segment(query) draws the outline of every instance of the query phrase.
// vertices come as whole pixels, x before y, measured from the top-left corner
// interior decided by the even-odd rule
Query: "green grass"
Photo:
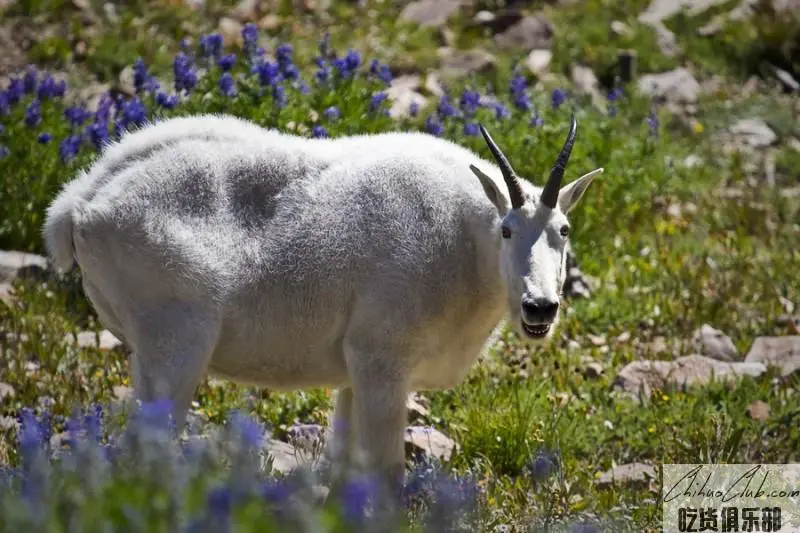
[[[697,115],[704,131],[694,134],[661,111],[658,135],[652,135],[645,121],[651,104],[629,91],[613,118],[581,104],[577,110],[580,129],[567,180],[598,166],[606,167],[571,217],[573,246],[583,271],[600,282],[590,299],[568,301],[554,343],[535,350],[525,350],[511,333],[453,390],[426,393],[431,403],[431,421],[461,445],[448,467],[480,473],[487,493],[486,531],[503,523],[519,529],[546,518],[571,520],[590,515],[633,523],[636,531],[659,528],[658,489],[595,488],[596,474],[614,465],[637,461],[662,463],[735,462],[797,462],[800,458],[798,377],[773,383],[774,373],[728,386],[717,383],[688,391],[661,389],[641,403],[612,392],[614,376],[628,361],[671,355],[650,355],[643,346],[662,336],[682,354],[692,353],[685,341],[706,322],[727,332],[743,354],[757,336],[791,334],[777,319],[785,313],[780,297],[800,305],[800,219],[798,202],[762,185],[752,185],[748,155],[725,155],[717,136],[739,118],[763,117],[783,140],[774,150],[779,185],[796,187],[800,156],[785,140],[800,133],[790,106],[797,106],[797,97],[775,93],[741,96],[737,88],[763,58],[782,57],[783,65],[792,64],[794,26],[760,15],[755,26],[733,25],[714,38],[699,39],[692,31],[709,18],[671,20],[686,58],[663,58],[651,32],[635,19],[647,3],[589,0],[572,5],[543,7],[556,29],[553,70],[564,75],[569,64],[578,61],[608,76],[619,48],[637,48],[641,73],[671,68],[684,59],[724,78],[723,92],[702,97]],[[50,403],[55,414],[68,415],[74,406],[113,400],[113,386],[129,384],[125,355],[66,345],[65,333],[99,328],[74,276],[68,281],[44,285],[17,283],[18,303],[0,307],[0,381],[13,385],[16,395],[0,399],[0,415],[16,415],[22,407]],[[51,36],[33,46],[32,55],[38,63],[57,68],[69,65],[103,79],[113,79],[140,54],[167,81],[179,38],[200,35],[230,5],[210,4],[202,11],[141,1],[129,4],[117,23],[102,25],[90,38],[89,55],[78,62],[65,40]],[[0,247],[42,252],[39,230],[45,208],[59,187],[95,156],[86,150],[69,166],[59,163],[57,142],[41,147],[34,134],[49,130],[58,140],[69,133],[56,102],[43,109],[44,122],[35,132],[21,124],[23,107],[1,120],[6,128],[0,139],[12,152],[0,162],[4,219],[0,224]],[[330,30],[334,49],[353,47],[402,68],[435,66],[436,31],[396,23],[397,6],[390,2],[361,11],[348,2],[335,2],[327,14],[291,14],[288,2],[277,11],[288,23],[264,35],[267,48],[287,39],[293,43],[298,64],[309,64],[323,30]],[[225,111],[287,130],[290,124],[312,127],[310,115],[336,103],[342,110],[342,120],[325,124],[331,136],[423,126],[424,116],[397,124],[367,109],[373,85],[357,82],[332,94],[316,94],[311,99],[292,98],[288,107],[276,113],[269,98],[256,102],[245,93],[231,103],[220,98],[196,99],[174,114]],[[278,437],[293,422],[324,423],[332,404],[327,391],[277,392],[208,381],[198,390],[196,411],[215,424],[223,422],[230,408],[243,408],[275,428]],[[551,110],[548,92],[531,91],[546,124],[532,129],[525,113],[499,123],[487,109],[479,112],[522,176],[541,184],[567,128],[568,106]],[[484,87],[491,82],[504,99],[508,75],[519,57],[503,54],[496,74],[449,82],[455,96],[464,86]],[[76,27],[74,8],[63,2],[23,2],[9,15],[34,14],[50,22],[63,15]],[[466,28],[472,13],[464,12],[452,22],[460,47],[482,46],[499,55],[484,35]],[[487,155],[479,137],[466,137],[458,120],[446,124],[445,136]],[[557,457],[560,473],[539,479],[529,470],[537,457]],[[19,454],[13,429],[0,438],[0,460],[16,464]],[[757,399],[768,403],[771,411],[767,421],[750,420],[745,407]],[[582,375],[584,355],[603,363],[606,373],[594,380]],[[633,31],[628,37],[609,38],[612,20],[624,21]],[[742,198],[725,199],[718,192],[721,186],[742,188]],[[676,219],[662,206],[676,203],[685,207]],[[700,156],[702,163],[689,169],[681,163],[690,155]],[[592,345],[588,335],[604,335],[607,348]],[[142,28],[152,24],[160,28],[152,38],[144,38]],[[630,340],[614,343],[625,332]]]

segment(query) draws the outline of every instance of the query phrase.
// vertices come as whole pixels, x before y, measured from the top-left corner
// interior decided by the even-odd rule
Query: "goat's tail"
[[[73,222],[75,214],[79,211],[81,206],[86,202],[85,195],[88,189],[85,175],[65,185],[48,208],[43,228],[43,236],[46,249],[56,268],[63,272],[68,272],[75,266],[73,234]]]

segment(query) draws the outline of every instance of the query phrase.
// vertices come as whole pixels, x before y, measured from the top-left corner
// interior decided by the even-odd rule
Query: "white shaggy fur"
[[[391,481],[403,479],[403,431],[406,421],[405,401],[408,391],[452,387],[460,381],[477,358],[487,338],[506,314],[522,336],[520,308],[522,297],[559,301],[567,240],[559,234],[568,212],[590,183],[597,170],[562,188],[555,210],[540,204],[541,188],[522,181],[526,204],[510,211],[508,193],[497,166],[452,143],[422,133],[392,133],[323,140],[306,139],[267,130],[240,119],[218,115],[168,119],[125,136],[60,193],[48,210],[43,232],[50,255],[61,271],[79,264],[85,291],[106,327],[130,347],[135,394],[144,401],[166,396],[175,402],[174,418],[181,424],[198,384],[207,373],[239,382],[287,390],[322,386],[340,389],[334,416],[335,438],[330,450],[337,460],[355,439],[371,467]],[[510,239],[501,238],[501,223],[513,233]]]

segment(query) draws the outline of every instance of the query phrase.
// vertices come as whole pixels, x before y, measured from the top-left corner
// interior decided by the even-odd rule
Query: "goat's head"
[[[567,240],[570,228],[567,215],[579,200],[594,178],[603,168],[597,169],[562,187],[561,182],[576,138],[577,123],[573,115],[569,133],[543,189],[539,189],[517,176],[505,156],[482,125],[481,131],[501,171],[508,190],[508,199],[499,189],[497,183],[474,165],[469,166],[482,184],[487,195],[496,207],[502,219],[501,229],[500,267],[508,292],[509,311],[512,324],[523,337],[532,340],[544,340],[550,336],[558,320],[560,299],[566,272]]]

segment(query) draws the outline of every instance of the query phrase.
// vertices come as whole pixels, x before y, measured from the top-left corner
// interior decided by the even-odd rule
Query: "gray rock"
[[[638,90],[643,94],[655,99],[662,100],[673,103],[686,104],[693,104],[697,102],[700,89],[700,85],[694,77],[687,69],[680,67],[673,70],[656,74],[650,74],[641,76],[638,81]]]
[[[723,332],[714,328],[707,324],[705,324],[693,333],[692,343],[700,354],[706,355],[720,361],[725,361],[730,362],[739,359],[739,354],[732,340]]]
[[[409,417],[409,422],[414,423],[419,423],[425,421],[430,416],[430,412],[424,404],[426,403],[425,399],[416,393],[412,393],[407,396],[406,406]]]
[[[529,54],[525,61],[525,64],[529,71],[535,75],[540,76],[548,71],[549,66],[552,60],[553,55],[552,51],[545,49],[534,49]]]
[[[602,473],[594,482],[598,489],[608,489],[615,485],[636,488],[647,488],[656,478],[656,471],[653,465],[646,463],[631,463],[629,464],[620,465]]]
[[[288,474],[299,468],[314,468],[314,461],[301,451],[291,444],[276,439],[266,438],[261,449],[265,452],[265,464],[269,457],[272,459],[272,469],[283,474]],[[320,463],[325,462],[324,458],[317,457]]]
[[[745,359],[745,362],[753,364],[763,364],[769,366],[775,366],[780,368],[782,376],[786,377],[800,370],[800,336],[782,336],[778,337],[760,337],[756,338]]]
[[[0,416],[0,431],[13,431],[17,430],[20,426],[19,422],[16,418],[8,416],[2,415],[4,416]]]
[[[417,0],[406,5],[400,15],[400,20],[416,23],[422,26],[435,27],[444,25],[450,17],[460,8],[462,4],[461,0]]]
[[[770,406],[765,401],[758,400],[749,404],[746,409],[746,413],[748,417],[754,420],[759,420],[761,421],[768,420],[770,415]]]
[[[77,336],[73,334],[66,334],[64,341],[70,343],[76,343],[79,347],[86,348],[97,348],[102,351],[108,351],[123,348],[123,343],[118,339],[108,330],[102,330],[98,333],[91,331],[83,331],[78,333]]]
[[[494,55],[483,49],[476,48],[462,52],[453,52],[442,58],[441,65],[441,74],[446,77],[460,77],[467,76],[473,73],[488,73],[494,71],[497,65],[497,61]]]
[[[229,46],[235,43],[241,44],[243,38],[242,38],[241,33],[244,26],[239,20],[229,17],[224,17],[219,20],[218,30],[223,39],[224,43]]]
[[[9,283],[0,283],[0,301],[9,306],[13,304],[16,299],[14,295],[13,286]]]
[[[42,278],[48,267],[48,262],[46,258],[37,254],[15,251],[6,251],[0,250],[0,283],[10,283],[19,278]]]
[[[0,382],[0,400],[4,400],[6,398],[13,398],[16,393],[14,388],[10,385],[6,383]]]
[[[758,377],[766,371],[766,366],[760,362],[750,361],[729,363],[696,354],[681,357],[673,361],[651,361],[645,360],[631,362],[620,370],[615,379],[614,387],[636,397],[641,393],[648,397],[654,389],[660,389],[670,385],[686,391],[689,387],[708,384],[712,379],[719,381],[731,382],[744,376]]]
[[[256,22],[259,18],[259,0],[240,0],[232,11],[231,16],[240,22]]]
[[[525,16],[524,12],[518,9],[510,8],[512,9],[504,9],[494,13],[487,11],[479,11],[472,20],[474,24],[487,28],[494,33],[498,33],[503,32],[521,20]]]
[[[544,17],[540,16],[526,16],[505,31],[495,36],[495,42],[502,49],[520,49],[528,51],[535,49],[545,49],[551,47],[554,33],[552,25]]]
[[[427,98],[418,92],[421,82],[420,76],[414,75],[403,75],[393,79],[391,85],[386,92],[391,103],[390,112],[390,116],[396,119],[408,116],[411,104],[416,103],[421,109],[427,105]]]
[[[762,118],[749,118],[740,120],[731,127],[730,131],[736,138],[740,142],[748,146],[756,148],[761,148],[769,146],[776,142],[778,138],[774,132],[766,123]]]
[[[407,454],[415,455],[421,453],[425,455],[436,457],[444,461],[449,460],[453,451],[458,447],[454,441],[436,429],[431,427],[415,426],[406,427],[405,436],[406,450]]]

